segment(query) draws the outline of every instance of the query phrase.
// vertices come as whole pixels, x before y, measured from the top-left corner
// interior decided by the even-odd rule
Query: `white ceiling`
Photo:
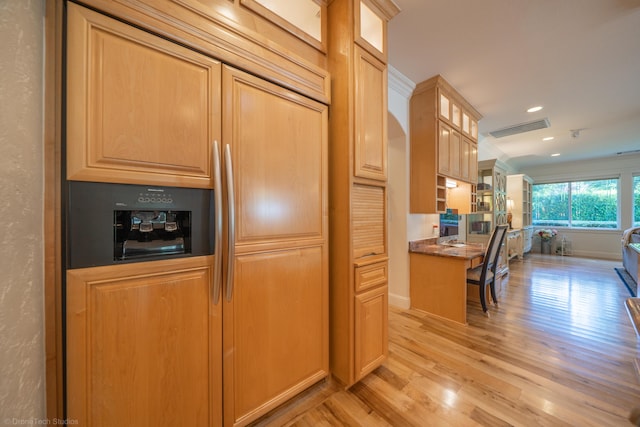
[[[502,159],[517,170],[549,163],[613,156],[620,152],[640,150],[640,0],[394,0],[402,11],[389,22],[389,64],[416,84],[439,73],[484,116],[479,124],[481,157]],[[546,117],[550,120],[551,127],[497,139],[487,134],[491,131]],[[527,108],[541,104],[545,109],[536,113],[526,113]],[[556,137],[550,142],[541,141],[546,136]],[[572,138],[572,130],[581,130],[576,138]],[[559,157],[549,157],[554,153],[560,153]]]

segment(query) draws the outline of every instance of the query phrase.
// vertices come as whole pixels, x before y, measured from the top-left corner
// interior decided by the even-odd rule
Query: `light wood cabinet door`
[[[461,149],[460,152],[460,178],[466,181],[469,181],[470,164],[471,156],[471,141],[466,138],[462,138],[460,144]]]
[[[457,102],[453,101],[455,102],[451,102],[451,123],[455,129],[460,130],[461,126],[462,119],[461,117],[462,111],[460,107]]]
[[[471,136],[471,118],[467,112],[463,111],[462,114],[462,121],[461,125],[462,133],[467,136]]]
[[[450,167],[450,160],[451,156],[450,151],[450,143],[452,131],[451,127],[441,121],[438,121],[438,136],[437,140],[438,154],[438,173],[443,175],[450,176],[451,172]]]
[[[293,35],[301,39],[322,52],[326,52],[326,5],[317,3],[315,0],[298,0],[295,8],[285,2],[273,2],[269,0],[240,0],[241,4],[251,10],[277,25],[283,28]]]
[[[356,177],[369,178],[383,181],[387,180],[387,146],[386,142],[387,134],[387,82],[386,65],[361,48],[355,45],[355,111],[354,118],[355,122],[354,173]]]
[[[388,279],[388,262],[384,261],[357,267],[355,269],[355,280],[354,287],[356,293],[387,283]]]
[[[67,106],[66,114],[67,134],[67,178],[73,180],[130,183],[209,188],[213,187],[211,152],[213,141],[220,138],[220,63],[208,57],[156,36],[77,5],[70,3],[68,7]]]
[[[461,147],[462,141],[461,134],[453,129],[450,134],[449,147],[449,168],[451,177],[456,178],[461,178],[462,153]]]
[[[388,8],[387,12],[394,14],[399,12],[399,10],[391,10],[398,7],[394,4],[385,4],[386,0],[382,2],[375,0],[353,0],[354,12],[354,21],[355,25],[354,34],[354,39],[355,43],[364,48],[383,62],[387,63],[387,22],[389,18],[379,8]]]
[[[384,255],[387,253],[386,244],[386,187],[380,187],[369,185],[354,184],[352,190],[352,241],[353,253],[352,255],[354,259],[377,255]]]
[[[71,270],[67,272],[66,312],[67,330],[67,394],[68,418],[76,420],[83,426],[135,426],[220,425],[222,421],[221,304],[212,304],[213,257],[209,256]]]
[[[235,244],[240,247],[253,245],[280,244],[312,239],[324,239],[327,232],[327,172],[328,112],[327,106],[230,67],[224,67],[224,131],[223,146],[229,145],[235,178],[234,185],[236,203],[235,216]]]
[[[449,96],[441,90],[438,89],[434,92],[437,94],[438,102],[438,118],[442,120],[451,121],[451,100]]]
[[[474,119],[472,118],[470,123],[471,129],[470,135],[473,141],[476,142],[477,142],[478,138],[478,122]]]
[[[460,173],[460,177],[461,179],[470,183],[476,184],[478,179],[477,172],[478,168],[477,153],[477,143],[476,143],[470,139],[463,136],[460,143],[461,150],[460,157],[461,164]]]
[[[226,269],[224,280],[232,280],[224,295],[224,421],[226,426],[247,424],[328,375],[328,271],[327,146],[328,115],[326,106],[233,68],[223,67],[224,118],[223,123],[223,148],[231,160],[234,180],[225,179],[226,200],[235,199],[235,211],[226,214],[227,234],[226,239],[233,251],[230,255],[233,269]],[[229,165],[225,163],[224,175],[228,177]]]
[[[362,378],[382,363],[387,356],[388,350],[388,290],[387,285],[356,295],[355,300],[355,367],[356,381]]]
[[[461,135],[450,126],[442,121],[438,121],[438,173],[452,178],[459,178],[461,174]]]
[[[478,147],[477,143],[472,141],[470,144],[469,159],[469,181],[475,184],[478,182]]]
[[[235,262],[233,295],[230,301],[225,300],[224,311],[224,418],[226,426],[245,425],[328,375],[328,294],[323,247],[284,250],[238,256]]]

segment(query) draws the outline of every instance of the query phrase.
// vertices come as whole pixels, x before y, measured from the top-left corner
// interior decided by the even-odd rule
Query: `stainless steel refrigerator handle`
[[[214,240],[214,245],[215,263],[214,261],[213,300],[214,304],[217,304],[220,298],[222,274],[222,254],[221,241],[223,221],[222,208],[222,195],[221,172],[221,164],[218,140],[214,140],[213,147],[214,201],[215,205],[214,212],[215,217]]]
[[[225,163],[226,173],[228,208],[228,257],[227,268],[226,299],[230,302],[232,297],[234,274],[235,240],[235,207],[234,184],[234,179],[230,147],[227,143],[225,146]]]

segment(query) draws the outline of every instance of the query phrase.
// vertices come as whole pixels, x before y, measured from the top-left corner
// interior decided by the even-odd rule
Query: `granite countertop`
[[[467,243],[462,246],[456,246],[441,244],[437,244],[437,238],[431,238],[409,242],[409,252],[413,253],[436,256],[472,259],[484,255],[485,252],[484,245],[476,243]]]

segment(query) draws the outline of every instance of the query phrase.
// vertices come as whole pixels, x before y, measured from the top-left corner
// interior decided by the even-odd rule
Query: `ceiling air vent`
[[[489,134],[495,138],[499,138],[522,133],[540,129],[548,128],[551,125],[547,117],[543,119],[534,121],[526,123],[520,124],[489,132]]]
[[[619,156],[623,155],[632,154],[640,153],[640,149],[635,149],[637,150],[632,150],[619,152],[615,153]]]

